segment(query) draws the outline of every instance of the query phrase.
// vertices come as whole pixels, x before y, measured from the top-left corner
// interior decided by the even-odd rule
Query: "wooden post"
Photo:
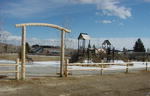
[[[126,73],[130,72],[129,71],[128,64],[126,64]]]
[[[65,66],[65,72],[64,70],[65,77],[68,77],[68,67],[69,61],[70,60],[66,59]]]
[[[79,48],[80,50],[79,46],[79,42],[80,40],[78,38],[78,57],[79,55]]]
[[[101,65],[101,75],[103,75],[103,65]]]
[[[21,79],[24,80],[25,80],[25,76],[26,68],[25,64],[26,62],[26,26],[22,26],[22,51],[21,49],[22,53],[22,57],[21,60],[22,58],[21,63]]]
[[[16,80],[19,80],[19,58],[17,58],[16,63],[17,63],[16,68]]]
[[[23,24],[16,24],[16,27],[22,27],[22,50],[21,51],[22,53],[21,58],[22,56],[21,65],[21,78],[24,79],[25,79],[25,74],[26,70],[25,65],[26,61],[25,63],[26,57],[25,55],[26,51],[25,53],[26,49],[25,50],[26,46],[25,42],[26,44],[26,26],[45,26],[55,28],[61,30],[61,54],[60,59],[61,57],[60,72],[60,76],[62,77],[63,76],[64,62],[64,56],[65,58],[64,53],[65,53],[64,50],[65,52],[64,47],[64,42],[65,32],[70,32],[72,31],[67,29],[56,25],[44,23],[25,23]]]
[[[101,73],[99,74],[103,75],[103,65],[101,65]],[[104,62],[102,59],[101,63],[103,64]]]
[[[146,61],[146,71],[148,71],[148,63]]]
[[[62,30],[61,35],[61,53],[60,57],[61,61],[60,66],[60,77],[63,77],[63,73],[64,65],[64,56],[65,58],[64,54],[65,56],[64,43],[65,32],[66,31]]]

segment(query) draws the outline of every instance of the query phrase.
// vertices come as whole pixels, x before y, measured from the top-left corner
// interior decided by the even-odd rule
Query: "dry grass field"
[[[59,61],[60,59],[60,57],[58,56],[53,56],[39,55],[29,55],[27,56],[33,59],[33,61]],[[17,57],[18,59],[18,54],[16,53],[10,53],[6,54],[0,54],[0,60],[16,60]]]
[[[0,96],[150,96],[150,72],[136,72],[138,73],[122,74],[109,75],[97,76],[80,76],[64,78],[56,77],[28,77],[27,80],[23,81],[7,80],[0,80]]]

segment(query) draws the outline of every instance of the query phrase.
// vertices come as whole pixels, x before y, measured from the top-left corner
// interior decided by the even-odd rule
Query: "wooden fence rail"
[[[100,71],[100,74],[103,75],[103,72],[105,67],[103,66],[110,65],[125,66],[126,66],[125,69],[125,73],[128,73],[129,71],[129,66],[133,66],[133,63],[131,62],[125,62],[125,64],[121,64],[111,63],[94,63],[90,64],[78,63],[69,63],[69,61],[67,58],[64,69],[64,73],[65,77],[67,77],[70,70],[71,71]],[[90,67],[97,67],[97,69],[69,69],[68,66],[75,66]],[[148,71],[148,64],[146,61],[146,65],[145,70]]]
[[[15,76],[16,80],[19,80],[19,59],[17,59],[16,62],[16,64],[0,64],[0,66],[15,66],[15,70],[7,71],[0,71],[0,74],[5,73],[15,73]]]
[[[127,63],[130,67],[131,66],[134,64],[130,62],[126,62],[126,64],[122,64],[110,63],[93,63],[89,64],[79,63],[68,63],[68,66],[91,66],[89,67],[95,66],[108,65],[117,65],[126,66]]]

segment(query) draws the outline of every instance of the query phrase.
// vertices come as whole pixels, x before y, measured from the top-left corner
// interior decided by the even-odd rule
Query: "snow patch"
[[[60,65],[60,61],[41,61],[39,62],[27,63],[26,67],[35,67],[33,66],[40,67],[50,66],[53,67],[59,67]],[[136,62],[130,62],[133,63],[133,66],[129,66],[129,69],[136,68],[145,68],[146,66],[146,62],[140,62],[134,61]],[[117,65],[111,65],[106,68],[102,68],[105,70],[116,70],[119,69],[117,70],[121,69],[125,69],[126,67],[127,66]],[[76,69],[102,69],[99,67],[89,67],[75,66],[70,66],[67,68]],[[4,63],[2,64],[9,63],[13,63],[13,64],[17,62],[10,60],[0,60],[0,64]],[[115,60],[114,63],[119,64],[124,64],[126,63],[121,60]],[[149,68],[150,66],[150,62],[147,62],[148,66]],[[93,63],[92,61],[91,64]],[[87,60],[86,62],[88,62]]]

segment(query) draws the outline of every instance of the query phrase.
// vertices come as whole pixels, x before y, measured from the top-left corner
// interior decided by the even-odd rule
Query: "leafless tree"
[[[0,42],[5,43],[7,42],[8,38],[10,35],[10,33],[6,31],[2,30],[0,30]]]

